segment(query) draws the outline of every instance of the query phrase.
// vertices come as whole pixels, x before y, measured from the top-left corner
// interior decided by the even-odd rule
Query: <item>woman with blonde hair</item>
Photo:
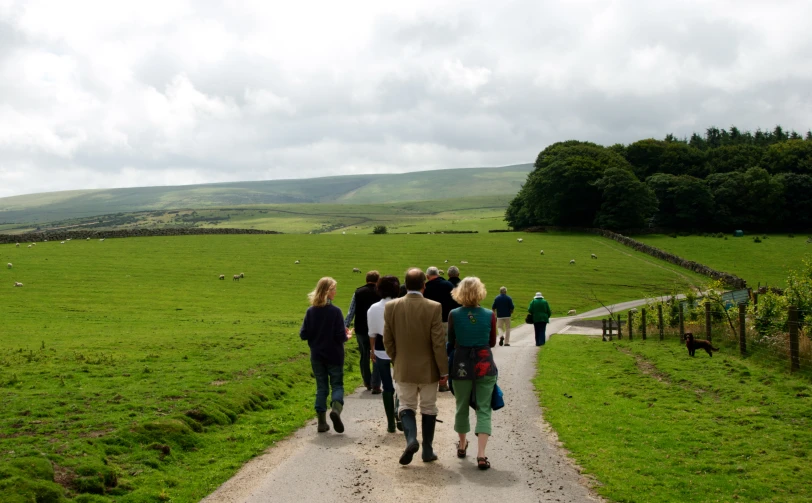
[[[323,277],[318,282],[314,290],[307,295],[311,304],[306,312],[300,332],[301,339],[307,341],[310,348],[312,369],[316,382],[316,391],[315,408],[318,418],[318,433],[325,432],[330,429],[326,419],[328,391],[332,388],[330,419],[336,432],[341,433],[345,430],[340,417],[343,407],[343,390],[344,343],[351,337],[345,328],[342,311],[331,303],[336,294],[337,281],[330,277]]]
[[[494,312],[479,305],[487,293],[484,285],[479,278],[470,276],[463,279],[452,292],[453,299],[462,305],[449,313],[449,347],[454,348],[454,363],[451,372],[456,402],[456,409],[454,429],[459,435],[457,455],[460,459],[466,457],[468,445],[466,437],[470,430],[469,411],[472,395],[475,399],[477,420],[475,432],[478,438],[477,465],[480,470],[490,469],[490,463],[485,455],[485,449],[492,430],[491,423],[491,400],[498,374],[491,349],[496,345],[496,316]]]

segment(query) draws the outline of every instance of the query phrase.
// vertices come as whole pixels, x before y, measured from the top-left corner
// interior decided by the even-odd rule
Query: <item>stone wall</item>
[[[524,230],[528,232],[544,232],[548,230],[570,232],[585,232],[599,235],[616,241],[635,250],[679,266],[722,282],[734,289],[747,289],[746,281],[732,274],[716,270],[703,264],[684,259],[674,254],[667,252],[625,236],[608,230],[593,228],[579,228],[547,226],[543,227],[532,227]]]
[[[0,243],[20,243],[41,242],[45,240],[54,241],[60,241],[68,239],[88,239],[139,237],[160,236],[175,236],[221,234],[281,234],[276,231],[249,229],[225,228],[170,228],[140,229],[135,229],[103,230],[79,230],[35,232],[14,235],[0,234]]]

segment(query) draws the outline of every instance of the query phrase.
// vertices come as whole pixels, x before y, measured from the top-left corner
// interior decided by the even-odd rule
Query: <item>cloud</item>
[[[261,2],[146,0],[140,2],[0,0],[0,197],[26,193],[83,188],[194,183],[529,163],[551,142],[574,138],[609,144],[672,134],[683,137],[712,125],[755,129],[775,126],[807,131],[812,110],[812,38],[804,21],[812,17],[812,4],[803,0],[773,2],[688,0],[683,2],[518,0],[499,4],[482,0],[466,2],[416,0],[412,2]]]

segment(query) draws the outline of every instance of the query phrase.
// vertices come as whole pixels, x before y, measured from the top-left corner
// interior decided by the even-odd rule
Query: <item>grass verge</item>
[[[775,373],[750,361],[718,352],[712,359],[705,355],[689,358],[684,347],[671,341],[630,341],[601,342],[600,338],[557,334],[539,354],[539,369],[535,382],[545,417],[576,462],[599,481],[598,493],[617,502],[663,502],[762,501],[804,502],[812,500],[812,490],[807,482],[812,474],[809,458],[812,442],[812,388],[809,381]]]

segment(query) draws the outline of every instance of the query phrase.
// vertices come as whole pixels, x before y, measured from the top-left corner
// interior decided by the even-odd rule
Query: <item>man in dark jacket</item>
[[[452,266],[448,268],[448,276],[449,276],[448,280],[455,288],[461,280],[459,276],[460,273],[458,268],[456,266]]]
[[[497,331],[503,330],[499,340],[499,345],[510,346],[510,332],[511,316],[515,307],[511,297],[507,295],[507,289],[503,285],[500,289],[500,294],[493,300],[492,309],[496,312],[497,318]]]
[[[451,310],[460,306],[452,299],[451,292],[454,288],[453,284],[439,276],[439,269],[433,266],[426,269],[426,276],[427,280],[425,284],[424,298],[440,303],[442,307],[442,321],[446,336],[446,342],[448,335],[448,317]],[[449,391],[447,384],[440,384],[439,392]]]
[[[382,299],[376,292],[376,284],[381,275],[374,270],[367,273],[366,278],[366,284],[355,290],[344,325],[348,328],[355,317],[355,335],[358,342],[360,354],[360,367],[364,384],[367,390],[371,389],[373,394],[378,394],[382,392],[380,376],[376,369],[371,369],[370,352],[370,343],[368,331],[367,314],[368,308]]]

